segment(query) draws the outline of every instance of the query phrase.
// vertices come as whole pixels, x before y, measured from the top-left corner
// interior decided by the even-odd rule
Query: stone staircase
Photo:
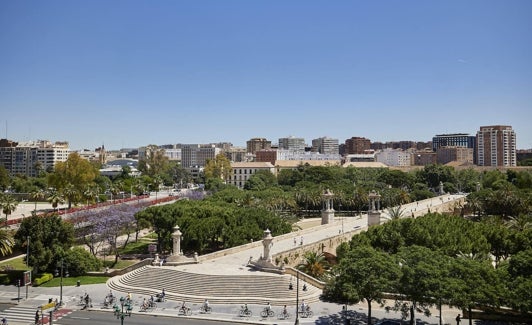
[[[178,302],[185,301],[192,303],[201,303],[207,298],[211,304],[265,304],[269,302],[273,305],[293,305],[296,299],[296,287],[295,278],[289,275],[266,274],[262,273],[243,275],[219,275],[192,273],[169,267],[144,266],[126,274],[109,279],[107,284],[111,289],[125,293],[129,292],[135,295],[156,296],[164,287],[167,299]],[[321,290],[307,283],[307,291],[302,290],[304,282],[300,279],[299,300],[303,299],[308,303],[318,302]],[[289,285],[292,280],[294,290],[289,290]]]

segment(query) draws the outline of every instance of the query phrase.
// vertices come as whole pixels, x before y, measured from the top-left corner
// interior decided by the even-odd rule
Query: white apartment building
[[[340,160],[341,156],[338,153],[334,154],[322,154],[318,152],[304,152],[299,151],[289,150],[277,149],[277,160],[293,161],[295,160],[299,161],[324,160]]]
[[[183,144],[181,151],[182,155],[181,160],[181,166],[185,168],[204,167],[208,159],[214,159],[218,154],[222,153],[222,149],[217,147],[213,144]]]
[[[232,171],[228,179],[225,181],[229,184],[239,187],[237,188],[243,188],[245,184],[250,177],[257,172],[261,170],[265,170],[271,172],[273,175],[275,172],[275,167],[271,163],[267,162],[236,162],[231,164]]]
[[[380,162],[388,166],[411,166],[411,153],[398,149],[394,149],[388,148],[381,151],[375,152],[375,161]]]

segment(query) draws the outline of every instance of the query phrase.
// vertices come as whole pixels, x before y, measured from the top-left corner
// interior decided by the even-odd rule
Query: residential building
[[[289,150],[297,152],[305,152],[305,141],[303,138],[299,138],[291,136],[289,137],[283,138],[279,138],[279,142],[278,147],[280,149]]]
[[[5,139],[0,139],[0,165],[4,167],[10,175],[25,175],[29,177],[36,177],[41,171],[52,170],[58,162],[63,162],[67,160],[70,151],[68,142],[64,142],[60,141],[53,143],[47,140],[41,140],[19,143]]]
[[[352,137],[352,138],[345,140],[345,153],[346,155],[353,154],[364,154],[366,151],[371,149],[371,141],[368,139],[361,137]]]
[[[442,164],[446,164],[450,162],[456,162],[469,164],[473,164],[473,159],[474,149],[465,147],[455,146],[451,147],[447,146],[448,147],[439,147],[436,151],[437,163]]]
[[[476,152],[477,158],[477,165],[481,166],[504,167],[511,167],[516,166],[517,162],[516,155],[516,135],[511,126],[499,125],[492,126],[481,126],[476,136],[477,148]]]
[[[278,149],[276,155],[277,161],[282,160],[298,160],[296,161],[304,160],[308,161],[315,160],[338,160],[342,157],[338,154],[323,154],[316,152],[303,152],[292,150],[288,150]]]
[[[266,150],[271,149],[271,141],[270,141],[265,138],[252,138],[246,142],[246,147],[247,153],[255,154],[259,150]]]
[[[412,157],[412,161],[411,165],[422,166],[423,166],[431,164],[435,164],[437,163],[437,159],[436,152],[432,151],[432,149],[430,148],[426,148],[423,150],[418,150],[413,153]]]
[[[185,168],[204,167],[206,163],[207,159],[214,159],[218,154],[222,153],[222,149],[217,147],[213,144],[182,144],[182,159],[181,166]]]
[[[257,172],[262,170],[270,172],[273,174],[275,171],[274,165],[268,162],[235,162],[231,164],[231,174],[225,183],[236,186],[239,188],[243,188],[245,184],[249,179],[253,175]]]
[[[403,151],[405,150],[388,148],[383,150],[382,150],[375,153],[375,161],[380,162],[388,166],[400,166],[402,167],[411,165],[411,152]]]
[[[271,162],[269,163],[274,164],[277,159],[277,149],[264,149],[256,151],[255,156],[255,161],[258,162]]]
[[[243,162],[252,161],[252,155],[247,153],[247,152],[246,148],[240,147],[232,147],[227,150],[224,151],[224,153],[230,162]]]
[[[339,140],[328,137],[320,137],[322,138],[313,139],[312,142],[312,147],[311,151],[313,152],[317,152],[323,154],[339,154]]]

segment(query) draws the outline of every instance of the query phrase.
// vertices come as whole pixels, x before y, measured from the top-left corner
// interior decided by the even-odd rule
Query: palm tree
[[[297,269],[315,278],[319,279],[323,277],[326,273],[326,271],[329,265],[323,253],[319,253],[311,251],[305,253],[303,262],[297,266]]]
[[[35,213],[37,210],[37,201],[44,199],[46,197],[46,193],[41,189],[37,189],[39,190],[32,191],[29,196],[33,199],[35,204],[34,211]]]
[[[0,207],[2,208],[2,212],[6,215],[5,220],[5,226],[7,227],[8,216],[13,212],[16,210],[18,203],[11,195],[3,194],[2,194],[0,198]]]
[[[13,238],[12,233],[4,229],[0,229],[0,254],[3,256],[10,254],[12,251],[12,247],[14,246],[14,242]]]
[[[522,232],[532,227],[532,216],[530,215],[520,214],[519,216],[515,217],[511,217],[507,218],[509,219],[506,223],[507,227],[511,229],[518,230],[516,231]]]
[[[67,186],[62,190],[64,198],[66,198],[68,203],[68,208],[69,210],[72,206],[73,201],[75,203],[79,201],[77,199],[80,193],[79,192],[75,187],[73,184],[67,184]]]
[[[385,216],[385,217],[390,219],[391,220],[396,220],[402,218],[404,215],[405,210],[399,205],[397,206],[387,208],[388,216]]]
[[[47,197],[47,201],[50,202],[55,212],[57,210],[58,206],[64,202],[64,198],[63,197],[59,192],[54,189],[50,192],[48,199]]]

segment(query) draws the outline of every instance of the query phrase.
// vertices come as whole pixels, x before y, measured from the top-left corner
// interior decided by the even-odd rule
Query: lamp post
[[[55,276],[58,277],[56,276],[60,275],[60,297],[59,306],[62,306],[63,304],[62,298],[63,294],[63,277],[67,277],[69,276],[68,269],[68,267],[65,271],[64,260],[65,259],[61,258],[60,267],[60,271],[56,269]]]
[[[121,308],[115,304],[114,307],[114,313],[118,319],[122,320],[121,321],[121,325],[123,325],[125,316],[131,317],[132,306],[129,300],[126,300],[123,296],[119,299]],[[126,309],[124,312],[124,307],[126,307]]]
[[[299,282],[299,272],[300,271],[296,270],[296,302],[295,323],[293,324],[298,325],[299,323]],[[293,290],[293,286],[291,282],[289,285],[289,290]]]

